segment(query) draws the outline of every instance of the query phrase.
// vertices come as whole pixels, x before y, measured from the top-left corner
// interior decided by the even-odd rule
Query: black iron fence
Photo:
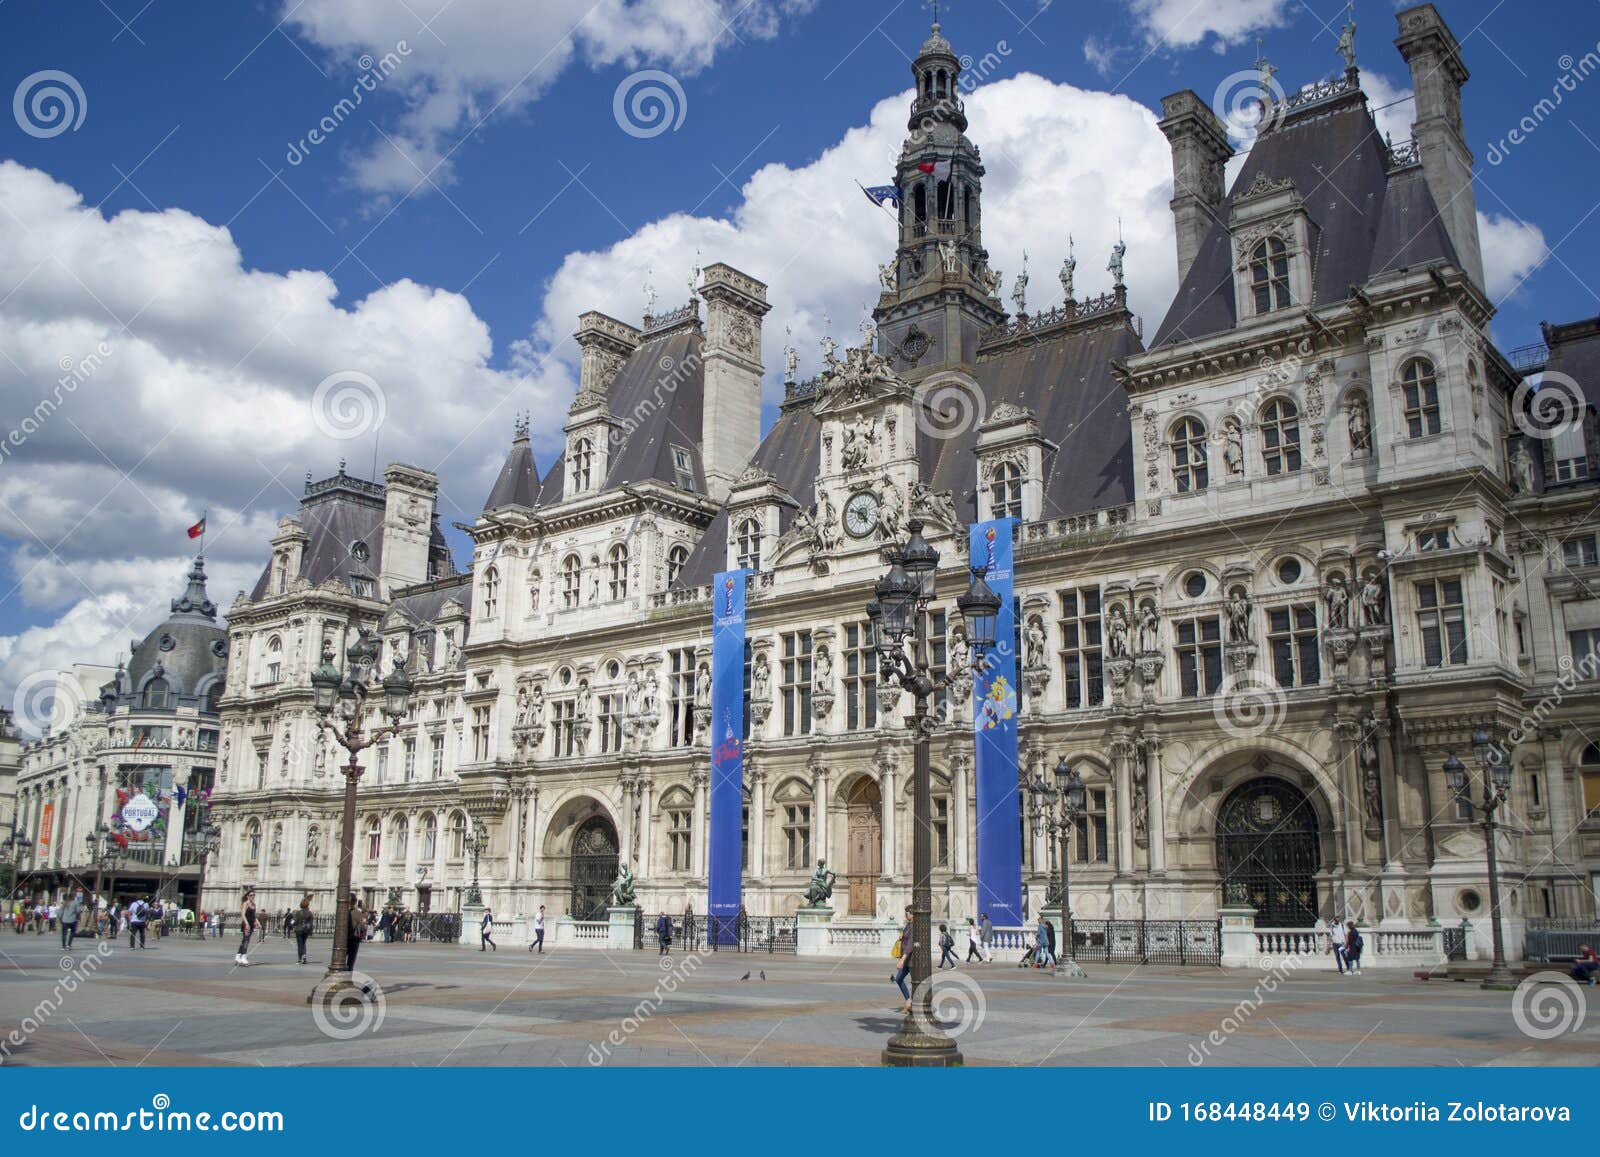
[[[1557,962],[1577,959],[1581,945],[1600,946],[1600,920],[1589,918],[1541,918],[1529,918],[1524,931],[1524,955],[1529,961],[1546,962]]]
[[[727,917],[665,914],[672,927],[672,947],[676,950],[694,952],[704,949],[748,953],[796,953],[797,916],[755,916],[742,913],[734,917]],[[641,912],[636,917],[634,940],[636,948],[656,948],[659,944],[657,929],[662,914],[649,916]]]
[[[1460,927],[1444,927],[1443,932],[1444,949],[1448,961],[1458,961],[1463,962],[1468,959],[1467,950],[1467,929]]]
[[[1074,919],[1072,925],[1074,946],[1073,957],[1080,961],[1101,961],[1113,963],[1221,966],[1221,921],[1094,920]]]

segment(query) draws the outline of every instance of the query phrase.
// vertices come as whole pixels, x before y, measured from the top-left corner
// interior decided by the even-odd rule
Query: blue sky
[[[441,469],[446,521],[471,519],[501,461],[515,410],[532,409],[540,466],[549,461],[572,385],[570,333],[579,310],[596,306],[637,321],[647,266],[664,308],[681,303],[694,253],[740,265],[773,286],[764,350],[774,391],[787,325],[808,364],[827,311],[835,336],[851,337],[893,228],[850,184],[886,182],[903,125],[909,59],[928,29],[925,5],[814,0],[547,0],[306,0],[241,4],[132,0],[62,3],[10,0],[0,8],[0,93],[47,69],[67,73],[82,91],[82,124],[52,136],[0,117],[0,382],[12,426],[105,335],[119,351],[65,400],[46,428],[0,463],[0,692],[42,665],[112,658],[179,590],[186,523],[212,509],[213,596],[225,606],[260,564],[273,521],[292,508],[305,470],[328,474],[342,455],[366,473],[375,442],[327,437],[302,411],[325,374],[359,370],[381,383],[387,408],[377,453]],[[1193,5],[1186,0],[958,0],[943,19],[957,50],[987,61],[970,131],[991,168],[986,241],[1010,279],[1027,247],[1035,287],[1048,286],[1071,231],[1091,290],[1122,213],[1133,302],[1154,328],[1173,288],[1166,146],[1152,126],[1162,95],[1190,86],[1207,98],[1255,59],[1258,34],[1287,87],[1334,74],[1342,3],[1269,0]],[[1600,40],[1600,9],[1590,0],[1518,5],[1441,0],[1472,71],[1464,108],[1479,175],[1478,205],[1496,224],[1488,246],[1502,348],[1538,340],[1538,323],[1598,313],[1596,181],[1600,166],[1600,77],[1573,82],[1554,111],[1533,110]],[[1366,88],[1401,130],[1411,114],[1391,0],[1363,0],[1354,7]],[[681,91],[681,125],[647,138],[624,131],[613,112],[619,84],[646,68],[666,72]],[[367,76],[373,89],[348,116],[334,110]],[[310,131],[331,114],[338,122],[322,143],[306,146]],[[1506,138],[1525,116],[1538,121],[1519,146]]]

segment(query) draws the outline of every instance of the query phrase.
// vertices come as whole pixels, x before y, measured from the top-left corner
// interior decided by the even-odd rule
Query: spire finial
[[[1337,49],[1344,61],[1347,75],[1357,72],[1357,62],[1355,44],[1356,25],[1353,14],[1353,0],[1347,0],[1347,20],[1340,33]]]
[[[784,358],[785,362],[785,383],[791,385],[795,382],[798,365],[798,354],[792,343],[792,329],[786,325],[785,332]]]
[[[1029,281],[1027,270],[1028,255],[1025,249],[1022,255],[1022,269],[1015,282],[1012,297],[1016,312],[1019,316],[1026,313],[1026,292]]]
[[[1073,236],[1069,232],[1069,251],[1059,273],[1059,277],[1063,290],[1065,301],[1070,302],[1074,300],[1074,281],[1076,265]]]
[[[519,440],[525,439],[529,436],[530,413],[525,411],[516,415],[514,422],[514,439]]]
[[[644,315],[646,322],[653,318],[655,312],[656,294],[653,284],[653,267],[647,266],[646,276],[644,284],[645,302],[645,310]]]
[[[932,27],[935,32],[940,31],[940,15],[941,7],[948,4],[948,0],[925,0],[924,6],[930,9],[932,13]]]
[[[1270,63],[1264,56],[1264,42],[1262,38],[1257,36],[1257,56],[1255,65],[1258,75],[1258,82],[1262,97],[1263,104],[1270,105],[1274,102],[1274,79],[1277,68]]]
[[[693,266],[688,279],[689,298],[692,303],[697,299],[697,290],[702,271],[701,262],[701,250],[697,247]]]

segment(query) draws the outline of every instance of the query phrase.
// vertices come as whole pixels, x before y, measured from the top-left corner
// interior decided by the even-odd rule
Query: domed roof
[[[918,55],[919,59],[932,55],[941,55],[954,58],[955,53],[951,44],[943,35],[940,24],[934,22],[929,36],[922,45]]]
[[[187,586],[181,597],[171,600],[169,618],[141,640],[133,642],[127,666],[110,689],[117,702],[138,703],[147,684],[156,677],[165,679],[172,696],[168,706],[192,704],[225,673],[227,654],[227,631],[217,624],[216,605],[207,597],[203,559],[197,556],[187,578]]]

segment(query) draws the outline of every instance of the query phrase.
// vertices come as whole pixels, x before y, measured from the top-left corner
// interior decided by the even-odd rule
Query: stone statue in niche
[[[1379,771],[1380,759],[1376,734],[1376,720],[1369,714],[1361,720],[1363,733],[1358,752],[1364,808],[1369,824],[1376,826],[1382,823],[1382,809]]]
[[[656,671],[652,669],[647,675],[642,704],[642,714],[647,717],[656,718],[659,699],[659,681]]]
[[[770,665],[764,652],[756,658],[752,668],[752,699],[759,700],[765,700],[769,697],[770,677]]]
[[[711,707],[712,679],[709,667],[701,664],[697,673],[695,688],[695,704],[699,707]]]
[[[878,268],[881,288],[886,293],[895,293],[896,287],[895,267],[892,263],[880,264]]]
[[[1238,644],[1249,643],[1251,639],[1251,602],[1243,588],[1235,588],[1228,600],[1227,611],[1229,630],[1229,641]]]
[[[878,529],[880,537],[883,541],[893,541],[897,539],[901,521],[903,506],[898,487],[886,473],[881,480],[880,505],[878,519]]]
[[[816,687],[825,691],[829,688],[831,679],[831,657],[827,647],[821,647],[816,651],[813,664],[813,680]]]
[[[588,680],[581,680],[576,699],[576,719],[583,720],[588,719],[591,701],[591,695]]]
[[[1387,626],[1387,595],[1381,575],[1376,569],[1368,570],[1360,595],[1363,626]]]
[[[1335,571],[1329,578],[1322,595],[1326,606],[1326,618],[1328,629],[1344,629],[1350,626],[1351,593],[1343,575]]]
[[[1229,478],[1242,478],[1244,474],[1244,459],[1241,428],[1237,419],[1230,417],[1223,423],[1223,460],[1226,473]]]
[[[1047,666],[1046,653],[1046,633],[1038,616],[1029,619],[1024,638],[1024,666],[1029,669],[1039,669]]]
[[[950,636],[949,651],[950,671],[955,672],[967,672],[971,665],[970,652],[964,634],[957,631]]]
[[[939,245],[944,274],[955,274],[959,272],[959,254],[957,244],[954,239],[946,239],[941,241]]]
[[[1130,626],[1121,603],[1112,606],[1107,624],[1108,647],[1111,658],[1127,658]]]
[[[1371,427],[1370,412],[1365,397],[1356,394],[1350,400],[1347,411],[1347,425],[1351,450],[1355,454],[1368,454],[1371,450]]]
[[[1519,440],[1513,445],[1510,457],[1512,480],[1517,493],[1524,495],[1533,495],[1536,491],[1536,483],[1532,460],[1523,441]]]
[[[877,440],[876,423],[863,414],[856,417],[855,421],[844,426],[841,454],[841,466],[847,470],[861,469],[870,465],[872,449]]]
[[[1146,603],[1141,612],[1139,628],[1139,645],[1142,653],[1150,654],[1160,652],[1160,618],[1153,603]]]
[[[642,712],[642,684],[637,670],[628,673],[625,696],[628,713],[636,716]]]

